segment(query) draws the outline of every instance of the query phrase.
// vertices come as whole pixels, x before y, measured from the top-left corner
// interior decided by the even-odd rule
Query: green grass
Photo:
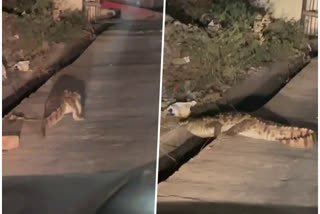
[[[251,66],[261,65],[282,59],[292,58],[302,53],[301,48],[306,45],[306,37],[304,36],[303,29],[300,23],[292,20],[286,21],[281,19],[277,20],[267,28],[264,32],[265,41],[260,45],[258,39],[253,36],[252,29],[255,17],[261,10],[252,6],[245,0],[216,0],[213,4],[210,12],[214,20],[215,24],[221,24],[221,29],[207,38],[195,32],[188,33],[179,31],[177,35],[172,35],[173,39],[182,40],[182,49],[186,52],[193,58],[199,58],[204,70],[208,73],[228,84],[232,84],[244,73],[239,71],[245,70]]]

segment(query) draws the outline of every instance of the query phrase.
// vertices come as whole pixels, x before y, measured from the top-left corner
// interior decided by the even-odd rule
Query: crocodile
[[[12,121],[19,120],[32,122],[33,121],[41,121],[41,131],[43,136],[46,137],[46,131],[47,127],[51,127],[58,123],[65,115],[71,113],[74,120],[79,121],[84,120],[83,106],[85,105],[85,85],[83,81],[73,76],[69,75],[61,75],[58,79],[53,86],[44,105],[44,113],[42,118],[34,118],[25,116],[24,113],[14,111],[5,116],[5,119]]]
[[[192,134],[199,137],[204,138],[218,137],[222,133],[230,136],[239,135],[251,138],[272,141],[276,141],[291,147],[300,148],[312,148],[315,143],[315,133],[312,129],[289,126],[286,126],[281,124],[255,117],[247,113],[233,112],[226,113],[222,113],[214,116],[206,116],[198,118],[188,118],[187,120],[179,122]]]
[[[43,136],[46,136],[46,129],[47,127],[51,127],[58,123],[66,114],[71,113],[73,118],[75,121],[79,121],[84,120],[82,113],[81,96],[79,93],[66,90],[64,90],[64,92],[62,96],[51,97],[51,99],[48,99],[45,105],[44,117],[43,118],[41,128]],[[57,108],[52,108],[55,107]]]

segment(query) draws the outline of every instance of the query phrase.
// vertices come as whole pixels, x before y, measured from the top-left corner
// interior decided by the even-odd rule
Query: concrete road
[[[158,195],[158,213],[208,213],[208,209],[212,213],[231,214],[235,213],[242,214],[271,213],[291,213],[317,214],[317,193],[318,189],[317,174],[317,147],[310,150],[302,150],[289,148],[279,143],[252,139],[238,136],[234,137],[220,136],[194,158],[183,166],[167,180],[159,184]],[[260,110],[255,113],[279,120],[294,125],[302,125],[317,129],[317,94],[318,88],[317,77],[318,73],[317,66],[317,59],[313,59],[311,63],[306,67],[293,79],[271,100]]]
[[[45,101],[56,80],[63,75],[70,75],[78,79],[83,83],[86,95],[84,108],[85,114],[85,120],[77,123],[68,115],[55,126],[49,129],[45,139],[41,138],[40,122],[25,122],[21,124],[10,124],[4,121],[4,134],[17,132],[21,134],[21,140],[19,149],[3,153],[3,175],[47,175],[71,173],[92,173],[101,171],[124,170],[141,166],[156,159],[158,112],[160,77],[161,47],[161,22],[130,22],[125,24],[119,23],[100,35],[92,45],[71,65],[61,71],[40,88],[37,92],[33,94],[16,107],[15,111],[22,112],[27,116],[42,118]]]

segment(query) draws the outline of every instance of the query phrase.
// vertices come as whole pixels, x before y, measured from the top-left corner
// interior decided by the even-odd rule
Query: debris
[[[3,64],[2,67],[2,80],[6,80],[7,79],[7,75],[5,66]]]
[[[214,32],[220,31],[219,30],[223,27],[219,24],[214,23],[213,19],[208,25],[208,27],[207,27],[209,31]]]
[[[177,102],[169,106],[165,111],[167,115],[169,115],[181,118],[186,118],[190,115],[191,111],[191,107],[195,106],[197,103],[196,101],[193,101],[189,102]]]
[[[181,65],[186,64],[190,62],[190,57],[188,56],[186,57],[173,59],[172,62],[174,65]]]
[[[8,41],[14,41],[19,39],[20,38],[18,34],[15,35],[8,38]]]
[[[208,26],[213,27],[215,25],[213,19],[208,25]]]
[[[203,25],[208,25],[211,21],[212,23],[213,17],[212,15],[208,13],[204,13],[204,15],[203,13],[199,20]]]
[[[30,61],[21,61],[19,62],[14,65],[14,69],[18,69],[20,71],[24,72],[28,72],[30,71],[29,67],[30,69]]]
[[[19,146],[19,136],[3,136],[2,139],[2,150],[5,151],[6,151],[18,148]]]

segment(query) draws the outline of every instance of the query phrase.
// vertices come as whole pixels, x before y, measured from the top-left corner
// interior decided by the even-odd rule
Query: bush
[[[233,84],[237,79],[241,79],[242,71],[247,69],[251,66],[260,65],[281,59],[285,59],[302,54],[301,49],[305,46],[307,41],[300,23],[291,20],[287,21],[281,19],[277,20],[273,23],[263,32],[265,40],[261,45],[259,41],[254,35],[252,31],[253,26],[256,15],[260,14],[264,15],[267,12],[253,6],[246,0],[216,0],[212,5],[210,14],[215,24],[222,27],[213,34],[210,34],[210,40],[189,36],[187,41],[184,46],[191,56],[200,58],[202,62],[204,70],[213,75],[217,78],[221,78],[226,84]],[[222,78],[226,75],[233,78]]]

